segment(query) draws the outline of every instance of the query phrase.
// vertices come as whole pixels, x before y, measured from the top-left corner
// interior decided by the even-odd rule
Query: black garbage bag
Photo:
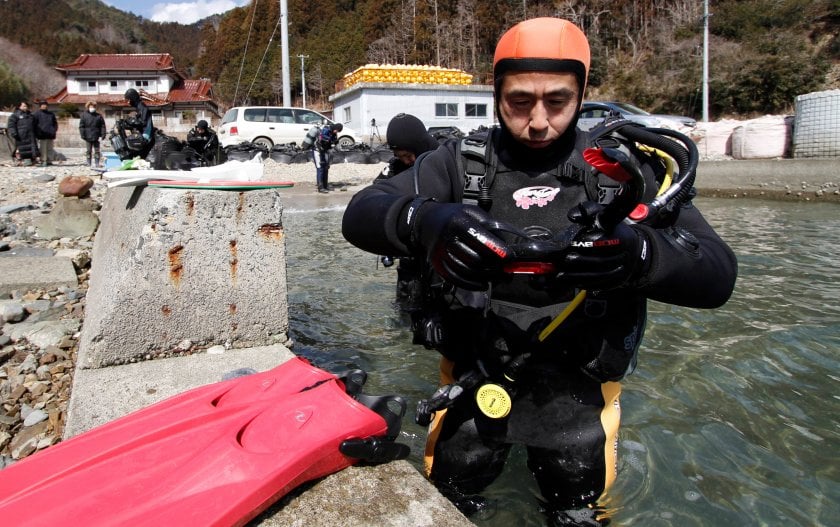
[[[377,162],[372,159],[372,151],[370,146],[365,143],[357,143],[338,151],[344,154],[344,162],[360,164],[371,164]]]
[[[278,163],[289,164],[293,162],[293,159],[296,154],[303,151],[294,143],[275,145],[272,149],[269,155],[269,158]]]
[[[252,159],[258,154],[262,156],[262,160],[269,157],[269,150],[265,145],[248,142],[244,142],[236,145],[230,145],[224,149],[227,160],[248,161]]]

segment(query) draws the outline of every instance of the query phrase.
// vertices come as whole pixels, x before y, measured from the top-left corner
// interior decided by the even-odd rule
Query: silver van
[[[234,145],[244,142],[251,142],[265,145],[270,149],[276,144],[285,144],[293,142],[300,144],[313,124],[329,124],[334,122],[318,112],[304,108],[264,106],[248,106],[244,107],[233,107],[226,112],[219,126],[218,135],[222,147]],[[355,131],[345,126],[339,136],[339,146],[346,148],[362,140]]]

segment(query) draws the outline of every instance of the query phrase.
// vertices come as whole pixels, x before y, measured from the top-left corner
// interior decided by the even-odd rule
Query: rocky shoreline
[[[108,190],[100,173],[85,166],[81,150],[62,150],[63,159],[48,167],[17,167],[9,160],[0,164],[0,258],[15,256],[38,257],[64,257],[73,262],[78,285],[36,290],[14,290],[0,296],[0,468],[60,441],[63,433],[67,407],[71,391],[79,338],[84,315],[95,226],[86,221],[74,226],[73,235],[42,235],[52,226],[69,228],[67,218],[57,217],[59,211],[69,210],[96,215]],[[787,176],[767,176],[768,166],[788,169],[784,160],[768,160],[769,165],[756,165],[754,175],[739,161],[714,161],[700,167],[698,184],[700,196],[743,197],[805,201],[840,201],[840,178],[818,175],[812,170]],[[316,193],[314,167],[310,164],[281,164],[266,160],[263,180],[295,182],[292,195],[312,194],[313,199],[343,199],[372,181],[384,165],[338,163],[331,168],[330,179],[336,192],[322,196]],[[68,176],[89,177],[94,184],[82,198],[64,197],[59,193],[59,183]],[[83,207],[66,207],[75,200],[87,204]]]
[[[63,152],[61,160],[48,167],[16,166],[10,160],[0,164],[0,258],[19,257],[67,257],[73,262],[79,286],[32,290],[12,290],[0,295],[0,443],[0,468],[60,441],[64,431],[67,407],[71,392],[88,285],[95,223],[75,227],[91,232],[53,239],[52,224],[67,229],[68,217],[54,214],[65,203],[85,202],[83,209],[98,212],[107,191],[107,186],[100,173],[86,166],[81,151]],[[263,179],[289,181],[296,183],[295,193],[315,193],[314,168],[309,164],[283,165],[266,160]],[[337,190],[354,190],[368,184],[381,171],[382,165],[339,164],[333,167],[331,178]],[[90,178],[94,184],[83,197],[64,197],[59,192],[59,183],[69,176]],[[44,231],[50,231],[48,238],[43,237]]]

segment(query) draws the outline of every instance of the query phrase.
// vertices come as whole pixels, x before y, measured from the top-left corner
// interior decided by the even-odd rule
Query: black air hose
[[[652,216],[669,203],[681,204],[688,200],[693,185],[696,177],[696,171],[699,160],[699,152],[693,141],[682,133],[668,129],[649,129],[633,126],[625,126],[619,132],[627,137],[627,138],[652,147],[660,149],[670,155],[678,164],[680,177],[662,194],[654,199],[649,206]],[[668,138],[675,138],[679,143]]]

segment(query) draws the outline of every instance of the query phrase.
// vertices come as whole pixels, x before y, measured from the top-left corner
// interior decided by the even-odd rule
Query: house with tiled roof
[[[209,121],[220,116],[218,104],[213,98],[212,85],[208,79],[188,80],[175,66],[172,56],[167,53],[150,54],[83,54],[71,63],[58,65],[54,68],[66,75],[66,85],[61,91],[46,100],[51,107],[67,104],[78,104],[80,111],[90,101],[95,101],[99,111],[110,117],[119,117],[128,114],[132,109],[124,98],[124,92],[130,88],[135,88],[156,119],[172,117],[182,119],[187,113],[196,119],[205,119]]]

